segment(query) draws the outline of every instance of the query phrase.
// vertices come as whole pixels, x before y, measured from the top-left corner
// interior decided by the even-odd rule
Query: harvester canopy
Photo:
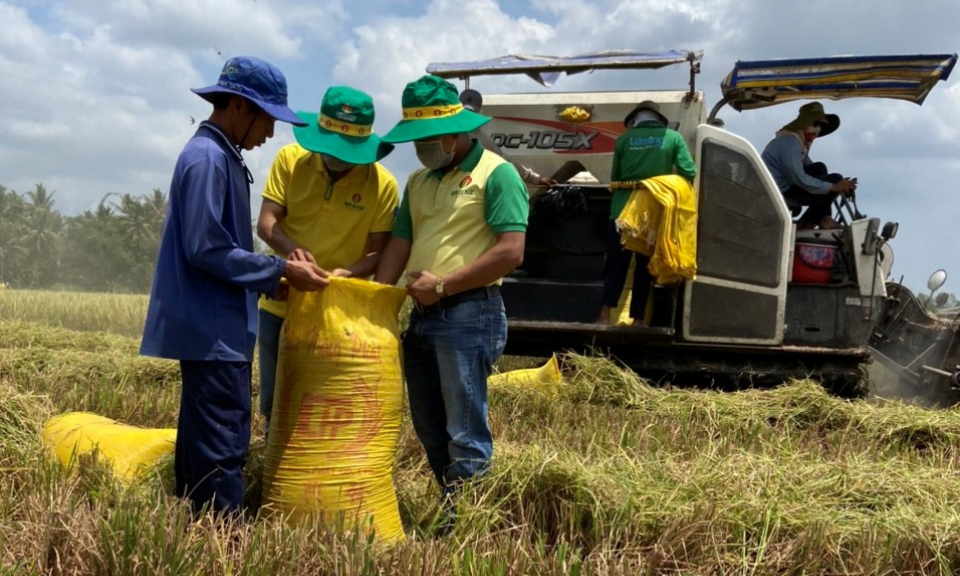
[[[674,50],[659,52],[637,52],[625,50],[610,50],[569,57],[562,57],[531,55],[508,55],[487,60],[455,63],[432,63],[428,65],[427,72],[444,78],[453,78],[468,79],[472,76],[487,75],[526,74],[544,86],[552,86],[563,72],[569,75],[597,69],[655,69],[667,66],[689,62],[692,68],[699,71],[699,63],[702,58],[702,51]]]
[[[935,54],[930,55],[843,56],[803,59],[780,59],[756,61],[738,61],[721,85],[723,97],[710,115],[711,120],[725,103],[738,111],[761,108],[801,99],[825,99],[836,100],[853,97],[868,97],[898,99],[921,104],[937,82],[947,80],[957,61],[957,54]]]

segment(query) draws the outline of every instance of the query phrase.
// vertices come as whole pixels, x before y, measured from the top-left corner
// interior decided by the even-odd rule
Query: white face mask
[[[453,160],[456,146],[448,153],[444,151],[442,139],[430,141],[415,141],[414,144],[416,151],[416,155],[424,167],[433,170],[437,170],[446,167]]]
[[[335,157],[325,154],[320,154],[322,160],[329,171],[340,173],[346,172],[353,168],[356,165],[341,160]]]

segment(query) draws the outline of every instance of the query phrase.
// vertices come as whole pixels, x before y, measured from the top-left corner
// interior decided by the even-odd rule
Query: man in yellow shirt
[[[364,92],[345,86],[336,86],[328,89],[322,101],[319,114],[300,111],[297,115],[308,124],[293,131],[298,142],[282,148],[275,159],[265,188],[257,228],[258,235],[277,254],[292,260],[311,261],[331,275],[366,278],[372,276],[390,236],[398,200],[398,190],[395,178],[377,162],[392,152],[393,145],[382,142],[373,131],[375,113],[372,98]],[[286,312],[286,302],[261,297],[259,319],[260,407],[268,431],[272,409],[280,331]]]
[[[416,303],[402,341],[404,367],[413,424],[442,493],[447,516],[442,530],[452,526],[454,496],[461,483],[486,471],[494,448],[487,418],[487,378],[506,345],[506,316],[499,290],[500,279],[522,262],[529,207],[527,191],[515,167],[468,136],[491,119],[463,108],[454,85],[438,77],[429,75],[407,85],[402,97],[403,119],[383,139],[390,142],[413,142],[423,168],[410,175],[390,242],[376,272],[375,280],[393,285],[407,270],[407,290]]]

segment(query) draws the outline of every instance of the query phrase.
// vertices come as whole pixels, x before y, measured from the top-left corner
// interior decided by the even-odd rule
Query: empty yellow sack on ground
[[[562,382],[562,377],[557,356],[553,355],[547,363],[537,368],[515,370],[491,375],[488,379],[488,386],[492,388],[500,386],[511,386],[525,388],[534,388],[540,391],[554,393]]]
[[[349,529],[356,524],[373,528],[380,539],[395,542],[404,538],[393,480],[396,451],[399,443],[403,392],[397,315],[407,293],[399,288],[354,279],[332,278],[329,286],[320,292],[292,293],[281,337],[274,402],[264,464],[263,503],[295,518],[306,514],[321,513],[328,521],[341,522]]]
[[[97,414],[82,412],[73,412],[59,415],[49,420],[43,427],[42,438],[44,445],[51,449],[59,462],[66,466],[71,464],[77,457],[97,452],[100,460],[108,463],[117,478],[128,483],[134,480],[139,473],[152,467],[164,456],[174,451],[177,429],[147,429],[123,424]]]

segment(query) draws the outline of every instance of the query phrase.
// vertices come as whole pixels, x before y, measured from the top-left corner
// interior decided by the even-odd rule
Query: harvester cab
[[[782,382],[785,378],[816,376],[841,392],[861,393],[863,364],[869,360],[868,343],[886,296],[885,279],[893,254],[887,243],[895,234],[897,225],[862,216],[855,204],[838,206],[844,227],[834,230],[797,230],[789,208],[753,144],[723,128],[717,114],[725,104],[739,111],[804,99],[834,99],[863,96],[906,99],[920,104],[937,81],[946,79],[956,60],[956,55],[834,58],[738,62],[722,84],[723,98],[708,114],[703,95],[696,87],[702,53],[691,51],[644,53],[617,51],[567,58],[512,56],[478,62],[430,64],[426,71],[443,77],[462,79],[469,88],[471,77],[492,74],[525,74],[547,87],[561,75],[600,69],[638,70],[678,65],[688,68],[688,86],[675,90],[658,90],[484,94],[482,113],[493,118],[484,129],[508,159],[561,183],[550,188],[530,187],[531,207],[523,266],[504,279],[502,291],[509,321],[508,353],[539,355],[561,350],[603,350],[642,373],[655,378],[698,380],[735,385]],[[644,326],[596,324],[603,285],[605,236],[610,216],[610,178],[614,143],[626,129],[626,117],[640,101],[655,101],[671,127],[683,136],[696,162],[696,275],[679,284],[654,287]]]

